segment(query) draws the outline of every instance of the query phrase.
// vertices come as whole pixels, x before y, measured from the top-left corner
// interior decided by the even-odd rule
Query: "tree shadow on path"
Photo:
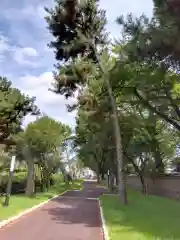
[[[100,227],[101,225],[100,212],[98,199],[100,195],[104,193],[105,190],[94,183],[85,183],[84,185],[84,189],[81,191],[70,191],[66,193],[61,197],[52,200],[52,204],[50,208],[45,208],[44,211],[47,211],[51,218],[53,220],[58,224],[82,224],[87,227]]]

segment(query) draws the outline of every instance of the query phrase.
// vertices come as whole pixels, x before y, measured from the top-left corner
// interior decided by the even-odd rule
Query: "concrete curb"
[[[103,236],[103,240],[111,240],[109,238],[108,231],[106,225],[104,216],[101,204],[100,200],[98,199],[100,211],[101,222],[102,226]]]
[[[102,195],[109,196],[118,196],[118,194],[110,193],[105,193]]]
[[[0,223],[0,229],[4,227],[10,223],[14,222],[14,221],[19,219],[21,217],[39,208],[43,206],[52,200],[66,193],[67,192],[69,191],[67,190],[63,192],[58,195],[57,195],[52,198],[40,203],[41,204],[36,205],[31,208],[27,209],[23,211],[19,214],[15,216],[8,218],[10,219],[4,220],[1,222]]]

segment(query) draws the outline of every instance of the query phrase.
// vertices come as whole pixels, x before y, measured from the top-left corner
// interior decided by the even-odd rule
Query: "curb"
[[[4,227],[10,223],[14,222],[14,221],[19,219],[21,217],[39,208],[43,206],[52,200],[66,193],[69,190],[65,190],[65,191],[61,193],[58,195],[56,195],[52,198],[40,203],[40,204],[33,206],[33,207],[23,211],[19,214],[15,216],[8,218],[10,219],[4,220],[1,222],[0,223],[0,229]]]
[[[109,196],[119,196],[117,194],[111,193],[105,193],[102,195]]]
[[[111,240],[109,238],[108,231],[106,225],[104,216],[101,204],[100,200],[98,199],[100,211],[101,222],[103,234],[103,240]]]

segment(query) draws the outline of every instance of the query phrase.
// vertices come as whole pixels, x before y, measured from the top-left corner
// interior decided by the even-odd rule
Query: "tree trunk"
[[[100,183],[100,171],[99,162],[97,165],[96,175],[97,173],[97,181],[99,185]]]
[[[100,176],[98,171],[97,173],[97,181],[99,185],[100,183]]]
[[[180,163],[177,163],[176,166],[176,171],[179,172],[180,172]]]
[[[143,174],[143,170],[139,170],[141,169],[137,166],[139,165],[136,165],[132,158],[129,157],[126,152],[124,152],[126,157],[128,158],[133,165],[135,171],[138,175],[140,179],[142,186],[142,188],[141,189],[143,194],[146,194],[147,192],[146,184],[145,183]]]
[[[43,169],[41,166],[40,171],[41,178],[40,183],[41,181],[40,188],[41,192],[45,192],[45,185],[44,180]]]
[[[45,168],[43,170],[43,191],[45,191],[49,189],[50,185],[50,176]]]
[[[36,164],[34,164],[34,173],[35,185],[34,194],[38,193],[37,192],[37,188],[40,187],[38,185],[40,181],[38,180],[40,180],[39,176],[40,172],[39,166]]]
[[[110,187],[110,173],[108,171],[107,178],[107,184],[109,190]]]
[[[49,176],[46,180],[46,189],[49,190],[50,186],[50,181]]]
[[[60,169],[62,173],[63,177],[63,180],[66,184],[66,172],[64,168],[64,166],[60,166]]]
[[[101,180],[105,180],[105,172],[104,161],[102,161],[100,165],[101,171]]]
[[[26,159],[27,167],[27,180],[26,184],[25,195],[30,197],[34,195],[35,191],[35,174],[34,161],[32,157],[29,149],[27,145],[26,144],[22,150],[22,153],[25,159]]]
[[[25,195],[29,197],[33,196],[35,191],[35,187],[34,174],[34,163],[32,159],[28,159],[27,164],[28,169],[27,178],[26,188]]]
[[[114,178],[112,173],[110,170],[109,181],[109,186],[110,192],[113,192],[114,188]]]
[[[94,42],[92,46],[97,60],[97,62],[98,64],[103,75],[104,75],[105,81],[105,82],[109,96],[112,108],[113,119],[114,131],[116,143],[116,148],[117,160],[116,158],[117,163],[117,167],[118,183],[118,189],[120,201],[123,204],[127,204],[127,197],[125,185],[124,167],[123,158],[123,153],[121,129],[120,128],[118,115],[116,102],[114,97],[111,85],[109,79],[109,72],[106,71],[101,64],[101,62],[98,55],[95,43]]]
[[[139,174],[140,180],[142,185],[142,189],[141,189],[143,194],[146,194],[147,192],[146,184],[145,183],[144,177],[140,172]]]
[[[104,180],[105,180],[104,171],[102,171],[101,174],[101,179]]]
[[[126,204],[127,204],[127,197],[125,185],[124,165],[123,160],[123,149],[122,144],[121,131],[119,123],[118,115],[117,110],[115,99],[113,95],[112,89],[110,85],[108,78],[106,81],[108,90],[113,112],[113,116],[114,122],[113,121],[115,134],[116,144],[116,148],[117,160],[116,158],[117,163],[118,189],[120,200],[121,203]]]
[[[161,173],[165,172],[164,171],[164,165],[162,159],[160,150],[159,143],[157,140],[155,140],[154,145],[154,155],[156,168],[156,172]]]

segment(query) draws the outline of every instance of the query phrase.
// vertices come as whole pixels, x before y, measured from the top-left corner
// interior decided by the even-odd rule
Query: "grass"
[[[4,207],[2,204],[4,201],[4,197],[0,197],[0,221],[7,219],[18,214],[24,210],[25,210],[34,206],[53,197],[54,196],[59,194],[65,191],[66,190],[80,190],[82,187],[82,182],[81,180],[77,180],[72,183],[73,184],[66,185],[66,184],[62,182],[58,182],[58,184],[54,185],[48,192],[42,193],[37,193],[34,197],[30,198],[27,197],[23,195],[12,195],[10,199],[10,203],[8,207]]]
[[[100,198],[109,235],[110,240],[118,240],[120,239],[127,240],[179,240],[180,238],[180,230],[179,226],[180,220],[180,203],[176,201],[160,197],[154,196],[144,196],[140,193],[133,191],[129,191],[128,196],[129,204],[126,206],[121,205],[117,196],[110,196],[104,195]]]

